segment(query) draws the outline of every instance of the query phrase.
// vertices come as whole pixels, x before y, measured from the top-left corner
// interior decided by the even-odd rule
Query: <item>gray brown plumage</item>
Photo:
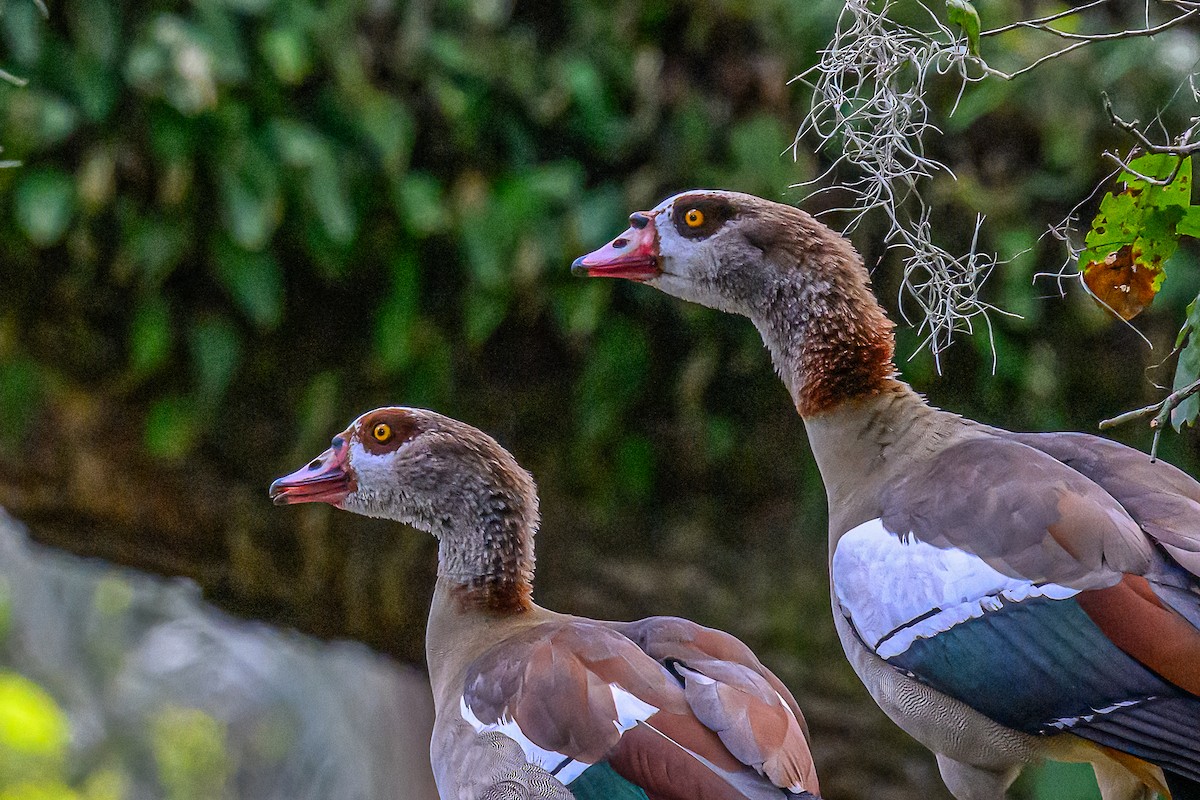
[[[441,796],[458,800],[562,800],[574,796],[662,800],[778,800],[785,797],[814,797],[818,787],[801,712],[787,689],[736,638],[681,619],[660,617],[629,623],[590,620],[545,610],[532,601],[533,539],[539,518],[533,479],[492,438],[460,422],[419,409],[385,408],[361,416],[317,459],[271,486],[276,503],[324,502],[362,514],[390,518],[433,533],[439,539],[439,575],[427,631],[427,655],[435,697],[436,719],[431,754]]]
[[[829,499],[831,587],[838,635],[855,670],[885,713],[935,752],[948,787],[958,798],[1000,799],[1023,764],[1043,758],[1093,762],[1106,800],[1145,798],[1168,787],[1182,798],[1200,794],[1200,485],[1186,474],[1118,444],[1079,434],[1012,434],[933,408],[896,377],[891,324],[872,294],[867,272],[851,244],[800,210],[744,194],[694,190],[631,217],[631,230],[572,265],[577,274],[641,281],[680,298],[748,317],[756,325],[804,421]]]

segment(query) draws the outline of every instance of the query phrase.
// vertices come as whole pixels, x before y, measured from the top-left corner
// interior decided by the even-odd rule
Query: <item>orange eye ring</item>
[[[383,422],[379,422],[372,429],[372,435],[375,440],[380,443],[385,443],[390,440],[393,434],[391,426]]]
[[[686,211],[684,215],[684,221],[687,226],[691,228],[697,228],[703,225],[705,221],[705,216],[703,212],[696,208],[691,208]]]

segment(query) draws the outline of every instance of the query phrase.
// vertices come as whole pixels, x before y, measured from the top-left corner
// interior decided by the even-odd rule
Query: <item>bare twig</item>
[[[1190,397],[1200,391],[1200,378],[1190,384],[1173,392],[1161,401],[1144,407],[1126,412],[1112,418],[1099,422],[1099,429],[1106,430],[1133,421],[1147,417],[1153,417],[1148,425],[1155,431],[1150,455],[1152,460],[1156,458],[1157,447],[1162,431],[1169,422],[1172,411]]]
[[[1132,156],[1123,158],[1105,150],[1101,155],[1111,160],[1126,173],[1148,184],[1163,187],[1168,186],[1175,181],[1185,160],[1184,156],[1176,156],[1176,164],[1167,177],[1161,179],[1142,174],[1131,166]]]
[[[981,67],[987,75],[1007,80],[1012,80],[1035,69],[1048,61],[1055,60],[1087,45],[1102,42],[1152,36],[1172,28],[1200,14],[1200,6],[1195,6],[1160,25],[1131,30],[1127,30],[1101,34],[1077,34],[1065,32],[1031,21],[1014,23],[1012,27],[1031,28],[1056,35],[1060,37],[1075,40],[1072,44],[1041,57],[1022,68],[1009,73],[991,67],[979,59]],[[998,33],[1001,29],[997,29],[986,33]],[[1083,9],[1072,9],[1073,13]]]
[[[1093,1],[1061,12],[1035,19],[1019,21],[997,28],[980,32],[980,38],[1001,34],[1012,30],[1030,26],[1041,25],[1083,12],[1111,1],[1109,0],[1091,0]]]
[[[1107,92],[1103,92],[1102,96],[1105,111],[1109,117],[1111,122],[1133,136],[1147,153],[1186,156],[1200,151],[1200,143],[1189,142],[1190,135],[1199,121],[1193,119],[1193,127],[1186,131],[1178,137],[1175,144],[1169,145],[1162,145],[1151,141],[1140,129],[1138,120],[1128,121],[1117,115],[1114,110]]]
[[[1099,34],[1083,34],[1060,30],[1033,20],[1015,23],[1009,27],[1039,30],[1065,39],[1086,42],[1093,42],[1108,41],[1154,35],[1177,25],[1196,15],[1200,9],[1194,8],[1157,26]],[[1070,13],[1078,13],[1081,9],[1072,9]]]
[[[18,87],[24,87],[28,82],[27,80],[14,75],[0,68],[0,80],[2,80]]]

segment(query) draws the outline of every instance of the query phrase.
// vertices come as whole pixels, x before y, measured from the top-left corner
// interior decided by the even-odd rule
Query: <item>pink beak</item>
[[[338,506],[357,488],[353,474],[347,468],[349,448],[343,435],[334,439],[331,447],[304,467],[288,475],[275,480],[270,486],[269,495],[276,505],[322,502]]]
[[[659,263],[657,233],[653,214],[638,212],[630,216],[631,226],[621,235],[605,246],[574,261],[572,265],[572,273],[578,276],[593,277],[623,278],[640,282],[654,278],[661,274]]]

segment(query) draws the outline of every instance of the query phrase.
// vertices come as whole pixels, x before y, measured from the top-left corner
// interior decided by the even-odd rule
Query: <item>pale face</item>
[[[571,268],[575,274],[591,277],[618,277],[648,284],[670,295],[725,311],[746,314],[748,310],[738,293],[729,290],[738,282],[730,280],[730,270],[745,269],[754,251],[741,234],[737,220],[751,212],[752,202],[763,202],[739,193],[700,190],[685,192],[666,199],[652,210],[631,215],[631,227],[606,246],[575,261]]]
[[[424,431],[421,412],[412,409],[392,407],[378,409],[361,416],[333,440],[330,448],[304,467],[274,482],[269,493],[276,504],[323,502],[364,515],[411,521],[406,510],[412,501],[405,489],[412,482],[405,477],[421,471],[413,469],[417,454],[414,445]]]

